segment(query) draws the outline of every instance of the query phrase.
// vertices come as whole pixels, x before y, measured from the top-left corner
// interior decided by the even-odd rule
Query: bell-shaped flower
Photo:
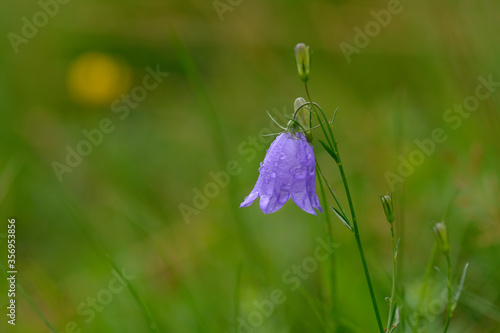
[[[260,196],[260,209],[266,214],[275,212],[282,208],[287,201],[291,197],[295,204],[305,211],[316,216],[315,208],[321,212],[323,212],[315,190],[316,163],[312,146],[301,132],[293,132],[287,131],[278,135],[271,145],[259,170],[260,174],[254,188],[239,207],[246,207],[252,204],[255,199]]]

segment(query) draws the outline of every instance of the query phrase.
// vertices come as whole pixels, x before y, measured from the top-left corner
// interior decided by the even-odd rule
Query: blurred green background
[[[447,215],[455,282],[467,261],[470,265],[464,291],[448,332],[500,332],[500,183],[500,89],[496,87],[455,129],[443,118],[447,111],[476,93],[480,76],[500,82],[500,44],[498,36],[500,3],[493,1],[400,1],[400,11],[391,18],[348,62],[339,45],[343,42],[355,46],[356,26],[361,29],[395,1],[200,1],[70,1],[64,3],[46,0],[3,3],[0,22],[3,37],[0,56],[0,139],[0,263],[7,264],[7,219],[16,219],[17,314],[15,327],[7,324],[7,279],[0,279],[1,332],[50,332],[47,323],[58,332],[376,332],[376,324],[353,235],[330,213],[333,228],[335,289],[329,289],[329,261],[319,263],[294,291],[282,275],[314,254],[318,238],[326,239],[324,215],[310,216],[289,201],[277,214],[263,215],[256,203],[245,209],[237,208],[257,180],[259,165],[272,138],[259,136],[261,129],[277,130],[264,111],[268,110],[279,120],[292,113],[294,99],[306,93],[296,73],[293,48],[298,41],[310,45],[312,53],[311,96],[330,116],[339,107],[334,127],[351,188],[382,318],[387,318],[391,265],[390,231],[377,195],[390,191],[385,172],[397,172],[401,156],[406,159],[418,148],[415,141],[429,139],[433,130],[441,127],[447,136],[411,175],[396,185],[397,233],[402,237],[400,253],[400,289],[404,291],[406,317],[414,313],[435,239],[431,226]],[[441,271],[431,270],[430,283],[423,306],[422,332],[441,332],[445,316],[440,294],[445,284],[445,265],[442,257],[434,263]],[[314,144],[317,159],[341,199],[345,203],[339,173],[317,140]],[[284,302],[254,313],[275,290],[283,291]],[[68,151],[80,149],[88,156],[68,158]],[[241,328],[237,316],[259,327]],[[86,130],[97,144],[84,144]],[[328,312],[331,293],[334,297],[333,314]],[[229,163],[234,175],[223,177]],[[208,189],[209,199],[195,195]],[[121,269],[123,284],[113,266]]]

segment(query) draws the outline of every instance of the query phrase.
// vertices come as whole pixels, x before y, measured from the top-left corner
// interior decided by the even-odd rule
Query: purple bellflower
[[[322,212],[322,209],[315,190],[316,163],[312,146],[308,141],[302,132],[286,131],[278,136],[273,142],[268,150],[264,160],[259,169],[260,174],[255,186],[249,195],[245,198],[239,207],[246,207],[252,204],[255,199],[260,195],[260,207],[264,214],[274,213],[283,207],[290,197],[303,210],[311,214],[316,215],[314,208]]]

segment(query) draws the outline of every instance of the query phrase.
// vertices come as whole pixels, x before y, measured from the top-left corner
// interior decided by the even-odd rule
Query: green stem
[[[319,106],[312,104],[313,110],[315,106],[320,112],[323,119],[320,118],[317,112],[315,112],[321,127],[330,147],[335,153],[338,159],[337,163],[344,186],[350,209],[355,238],[360,255],[365,275],[366,280],[370,294],[378,326],[380,333],[384,333],[383,325],[378,308],[368,268],[366,261],[358,228],[353,204],[349,188],[343,167],[335,138],[334,137],[332,129],[324,113]],[[312,102],[308,88],[307,83],[305,83],[305,88],[308,99]],[[325,129],[326,125],[328,129],[328,135]]]
[[[391,222],[390,230],[391,228],[392,248],[393,263],[392,282],[392,286],[390,300],[389,316],[388,318],[387,331],[390,331],[390,329],[394,320],[395,295],[396,283],[396,255],[397,257],[395,238],[393,225]]]
[[[419,323],[421,316],[421,311],[429,283],[430,277],[433,270],[434,265],[438,251],[438,247],[437,243],[435,243],[429,260],[427,266],[423,285],[420,294],[417,307],[417,314],[415,319],[415,323],[412,330],[414,333],[418,331]]]
[[[337,304],[338,304],[337,297],[336,268],[335,253],[332,253],[330,257],[330,296],[330,301],[329,308],[326,312],[331,312],[332,317],[336,325],[340,325],[339,314],[337,310],[338,309]],[[319,178],[320,191],[323,205],[325,208],[325,222],[328,236],[333,242],[333,233],[332,228],[329,217],[329,211],[327,207],[327,201],[322,179]],[[322,173],[318,163],[316,163],[316,167],[319,173],[323,176],[323,180],[330,189],[331,190],[330,186],[324,177]]]
[[[142,295],[138,293],[138,292],[124,276],[123,276],[121,271],[111,258],[108,255],[107,258],[111,265],[120,277],[125,283],[132,295],[135,300],[138,304],[144,315],[146,319],[148,324],[148,328],[153,332],[160,332],[159,326],[157,324],[149,307],[146,303]]]
[[[451,260],[449,252],[446,254],[447,266],[447,271],[448,269],[447,276],[448,276],[447,281],[448,298],[447,315],[443,333],[446,333],[448,329],[451,320],[452,314],[453,308],[452,310],[453,302],[452,296],[451,279],[451,270],[452,272],[451,264]]]
[[[404,184],[401,184],[399,193],[396,198],[399,207],[396,218],[396,223],[395,227],[398,229],[399,239],[405,239],[405,222],[404,205],[405,201],[404,190]],[[401,332],[406,332],[406,306],[405,288],[403,283],[399,283],[397,292],[398,296],[399,304],[399,317],[403,319],[399,323],[399,327]],[[397,244],[398,249],[397,255],[399,259],[397,262],[397,281],[404,281],[404,275],[403,277],[404,270],[403,263],[405,262],[404,258],[405,250],[404,252],[405,242]]]
[[[328,124],[328,121],[323,111],[316,105],[312,103],[312,100],[309,93],[307,83],[305,83],[305,87],[306,93],[310,103],[313,111],[315,106],[319,109],[321,114],[323,117],[323,119],[321,119],[317,112],[314,112],[316,117],[323,132],[325,136],[330,147],[334,147],[334,140],[333,133],[330,126]],[[331,134],[329,136],[325,128],[325,124],[328,125],[329,134]]]
[[[238,265],[236,279],[235,293],[234,312],[235,333],[237,333],[237,321],[240,314],[240,298],[241,278],[243,260],[240,260]]]
[[[354,233],[357,244],[363,267],[365,275],[366,280],[370,294],[372,302],[373,307],[377,321],[378,327],[380,332],[383,333],[384,331],[381,319],[376,300],[375,295],[370,276],[364,253],[356,219],[354,208],[347,181],[339,154],[339,161],[338,165],[341,176],[343,181],[346,194],[350,208]]]
[[[337,205],[344,216],[347,216],[346,212],[345,212],[343,207],[340,203],[335,193],[326,179],[320,167],[318,162],[316,162],[317,168],[319,173],[323,179],[326,184],[328,188],[330,193],[334,199]],[[325,202],[325,207],[327,207],[326,204]]]

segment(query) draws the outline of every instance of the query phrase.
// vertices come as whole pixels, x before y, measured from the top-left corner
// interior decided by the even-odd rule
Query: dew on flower
[[[306,169],[302,167],[299,167],[293,170],[293,175],[297,178],[301,179],[306,177]]]
[[[316,215],[316,209],[322,212],[322,209],[315,191],[315,168],[316,164],[312,146],[301,132],[293,132],[288,130],[277,136],[268,150],[259,170],[260,175],[253,189],[240,206],[241,207],[246,207],[252,204],[255,199],[260,196],[260,206],[262,211],[266,214],[275,212],[282,208],[286,201],[290,198],[302,209],[311,214]]]

